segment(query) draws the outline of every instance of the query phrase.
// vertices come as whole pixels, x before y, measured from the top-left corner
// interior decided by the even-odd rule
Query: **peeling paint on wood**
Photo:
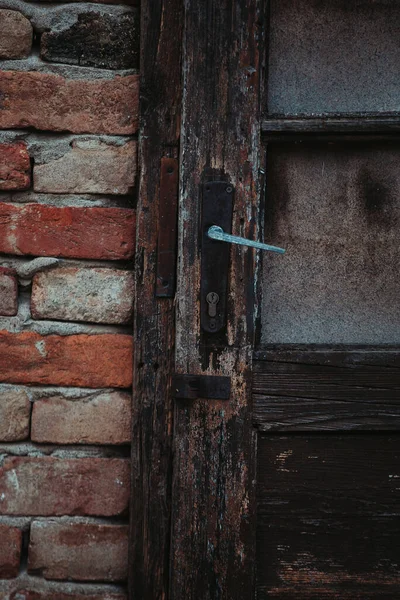
[[[254,542],[254,473],[255,439],[251,424],[251,361],[254,325],[255,254],[251,249],[231,247],[231,265],[229,274],[228,325],[227,330],[217,334],[200,333],[200,282],[201,256],[199,247],[200,209],[200,184],[210,180],[229,181],[235,186],[236,196],[232,230],[234,234],[256,239],[260,190],[259,91],[261,30],[258,26],[261,3],[256,0],[209,0],[203,3],[186,0],[184,59],[184,98],[181,149],[181,182],[178,263],[176,364],[178,373],[224,375],[233,378],[230,402],[196,400],[189,406],[180,403],[175,410],[174,467],[172,528],[171,599],[245,600],[253,598]]]

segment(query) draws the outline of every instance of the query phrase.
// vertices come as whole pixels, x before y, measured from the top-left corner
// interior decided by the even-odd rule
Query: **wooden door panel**
[[[373,434],[347,435],[305,435],[275,436],[260,434],[258,442],[258,516],[257,539],[257,598],[313,598],[398,598],[400,593],[399,550],[400,519],[399,448],[397,435]]]
[[[305,347],[281,347],[257,353],[253,373],[254,424],[262,431],[307,431],[382,430],[395,431],[400,429],[400,351],[396,349],[348,349],[321,348],[317,350]]]
[[[258,452],[258,515],[283,517],[290,516],[314,518],[337,516],[343,517],[400,515],[400,448],[398,435],[377,434],[341,435],[325,434],[286,436],[269,436],[262,433],[259,437]]]
[[[261,517],[259,520],[257,540],[258,546],[257,558],[258,566],[257,600],[276,598],[280,600],[320,600],[324,599],[351,600],[377,599],[396,600],[400,593],[400,578],[398,568],[399,555],[398,546],[400,527],[399,519],[390,517],[328,518],[295,518],[285,517],[272,520]]]

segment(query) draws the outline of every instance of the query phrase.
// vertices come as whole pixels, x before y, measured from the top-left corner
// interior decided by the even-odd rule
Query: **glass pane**
[[[330,113],[391,112],[400,110],[400,1],[394,0],[271,0],[268,91],[268,113],[284,115]]]
[[[391,143],[350,143],[345,144],[319,143],[295,145],[275,144],[268,148],[268,191],[265,241],[288,248],[284,256],[264,252],[262,323],[262,343],[395,344],[400,342],[400,253],[399,242],[400,220],[400,144]]]

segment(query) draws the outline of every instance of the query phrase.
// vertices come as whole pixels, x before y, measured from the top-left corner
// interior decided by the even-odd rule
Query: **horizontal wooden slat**
[[[381,366],[386,367],[392,367],[400,370],[400,345],[396,346],[364,346],[358,345],[354,346],[346,345],[322,345],[304,344],[298,345],[288,344],[276,345],[266,345],[254,352],[254,357],[255,361],[260,361],[285,363],[326,365],[333,367],[348,367],[364,365],[377,367]]]
[[[258,441],[257,528],[257,598],[300,599],[334,599],[400,598],[400,553],[398,541],[400,532],[400,437],[396,435],[370,434],[269,436],[261,434]]]
[[[260,435],[258,447],[258,507],[259,515],[266,514],[270,515],[283,513],[312,517],[343,515],[350,517],[357,515],[400,515],[400,436],[383,434],[331,435],[313,434],[309,435],[274,436]]]
[[[332,116],[325,116],[310,118],[278,118],[264,119],[262,122],[262,132],[266,134],[275,133],[377,133],[400,132],[400,123],[399,114],[387,115],[361,115],[336,117]]]
[[[253,378],[254,422],[262,431],[361,430],[382,430],[395,431],[400,429],[400,352],[396,349],[384,351],[366,349],[354,351],[325,349],[320,350],[276,348],[266,351],[257,353],[256,358],[265,358],[254,362]]]
[[[398,518],[378,517],[351,519],[342,518],[334,519],[314,519],[288,518],[281,516],[273,521],[259,517],[257,536],[258,551],[257,556],[257,600],[276,598],[280,600],[338,600],[395,599],[400,597],[399,547],[400,525]]]

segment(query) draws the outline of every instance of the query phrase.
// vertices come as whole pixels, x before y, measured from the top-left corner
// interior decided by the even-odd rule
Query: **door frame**
[[[176,210],[178,198],[173,186],[163,185],[162,174],[177,180],[179,161],[179,146],[181,107],[181,66],[183,15],[183,0],[141,0],[141,17],[139,162],[139,185],[138,192],[135,265],[132,447],[129,562],[128,580],[129,598],[133,600],[154,600],[167,598],[169,581],[169,558],[171,514],[173,401],[171,395],[171,376],[174,370],[175,317],[173,277],[169,282],[164,295],[156,295],[159,268],[158,255],[159,236],[171,227],[160,219],[161,206],[169,206]]]

